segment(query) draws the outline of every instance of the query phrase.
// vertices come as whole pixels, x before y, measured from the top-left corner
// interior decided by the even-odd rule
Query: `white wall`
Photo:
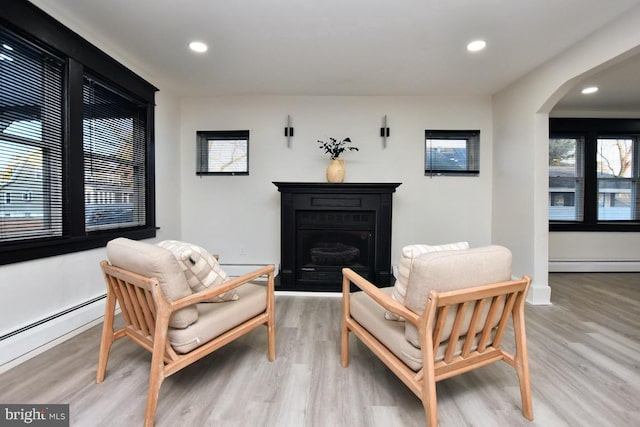
[[[548,113],[557,101],[586,74],[590,73],[608,63],[613,63],[634,52],[640,44],[640,7],[637,7],[548,62],[494,96],[493,107],[496,157],[494,171],[493,209],[494,213],[492,235],[494,241],[502,242],[526,256],[515,261],[514,270],[533,275],[534,281],[528,300],[535,303],[548,303],[551,299],[548,278],[549,238],[547,208],[548,176]],[[637,234],[624,235],[624,240],[637,242]]]
[[[599,272],[618,271],[640,271],[640,233],[602,232],[595,233],[579,232],[551,232],[549,239],[549,269],[553,272],[582,272],[595,271]]]
[[[239,96],[183,99],[181,103],[181,174],[182,238],[202,245],[220,254],[222,264],[280,263],[280,194],[271,181],[326,182],[325,172],[329,159],[318,147],[317,139],[350,137],[360,151],[345,153],[347,182],[402,182],[394,196],[392,250],[392,260],[398,259],[401,246],[414,243],[442,243],[465,240],[475,246],[491,243],[491,209],[492,126],[490,97],[261,97]],[[424,177],[424,133],[425,129],[481,129],[480,177]],[[196,130],[237,130],[250,129],[250,176],[195,176]],[[379,135],[382,118],[386,113],[391,135],[384,150]],[[288,113],[292,118],[295,135],[289,150],[283,132]]]
[[[181,225],[180,184],[181,176],[179,171],[180,157],[180,146],[179,142],[180,136],[179,126],[180,116],[179,99],[166,89],[156,93],[155,124],[155,139],[156,211],[157,240],[180,239]]]

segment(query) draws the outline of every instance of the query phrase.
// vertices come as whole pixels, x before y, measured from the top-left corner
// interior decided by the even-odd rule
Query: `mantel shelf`
[[[273,182],[280,192],[301,193],[312,191],[318,193],[393,193],[401,183],[381,183],[377,182],[367,183],[336,183],[314,182]]]

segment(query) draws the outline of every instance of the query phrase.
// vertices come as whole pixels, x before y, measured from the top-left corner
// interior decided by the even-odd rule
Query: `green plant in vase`
[[[340,141],[334,138],[329,138],[329,142],[318,140],[319,146],[325,153],[330,155],[332,161],[329,165],[326,172],[328,182],[333,183],[340,183],[344,181],[345,168],[343,159],[339,159],[341,154],[346,151],[360,151],[357,147],[350,145],[352,143],[351,139],[348,137]]]

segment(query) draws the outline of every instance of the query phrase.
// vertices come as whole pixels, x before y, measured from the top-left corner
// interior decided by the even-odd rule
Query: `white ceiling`
[[[592,112],[633,113],[638,114],[640,110],[640,54],[616,65],[583,79],[573,88],[554,107],[554,111],[573,112]],[[597,93],[590,95],[583,95],[580,90],[589,86],[595,86],[599,88]]]
[[[236,94],[264,95],[491,95],[564,50],[626,11],[640,4],[640,0],[292,0],[32,0],[35,4],[136,69],[161,88],[167,87],[182,95]],[[477,38],[485,39],[489,46],[481,53],[467,53],[465,44]],[[195,54],[187,49],[188,42],[196,39],[206,42],[210,49],[204,54]]]

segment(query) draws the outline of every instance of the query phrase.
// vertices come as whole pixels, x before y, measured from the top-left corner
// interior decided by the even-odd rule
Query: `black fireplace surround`
[[[281,194],[281,268],[276,285],[277,290],[313,291],[341,291],[342,267],[349,267],[379,286],[389,286],[391,282],[391,238],[392,194],[401,183],[342,183],[338,184],[320,183],[274,182]]]

